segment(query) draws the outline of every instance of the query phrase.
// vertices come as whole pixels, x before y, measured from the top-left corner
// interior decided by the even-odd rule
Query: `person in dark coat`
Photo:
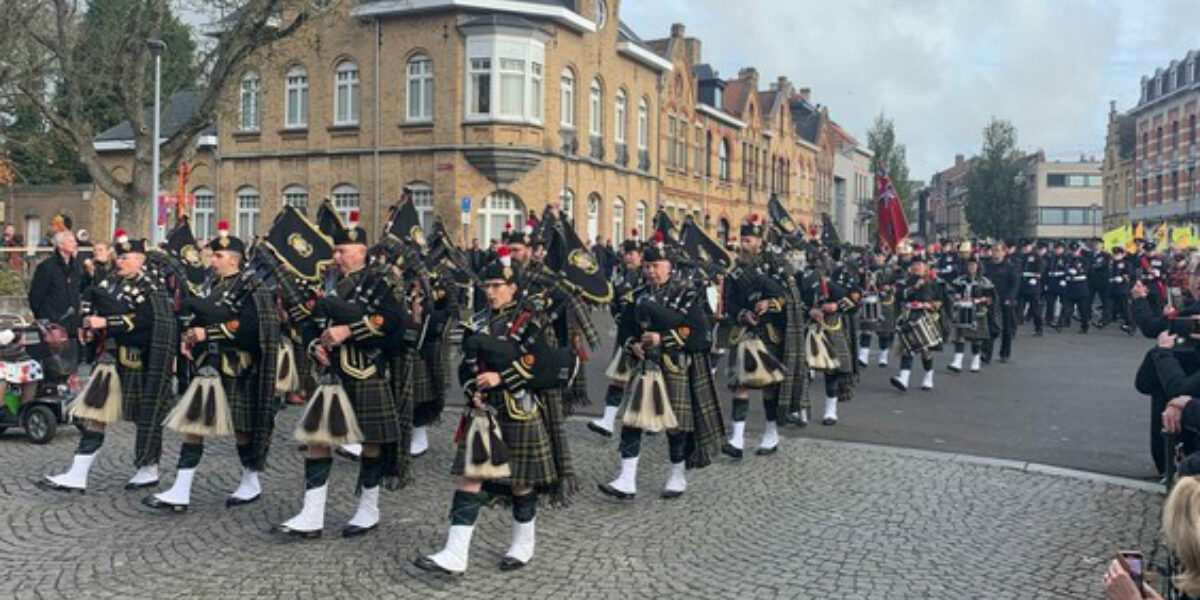
[[[71,332],[78,330],[81,323],[80,306],[83,277],[81,265],[77,257],[77,242],[71,231],[62,231],[54,235],[53,240],[55,251],[53,255],[40,263],[35,270],[27,297],[34,316],[38,319],[45,319],[62,326]]]
[[[1001,362],[1007,363],[1011,355],[1012,343],[1016,328],[1016,316],[1017,296],[1021,286],[1021,274],[1013,261],[1008,259],[1006,244],[999,243],[993,249],[991,259],[984,267],[986,276],[995,287],[999,305],[996,309],[996,324],[999,328],[999,336],[1001,340],[999,353]],[[989,362],[991,358],[994,344],[994,336],[984,342],[984,361]]]

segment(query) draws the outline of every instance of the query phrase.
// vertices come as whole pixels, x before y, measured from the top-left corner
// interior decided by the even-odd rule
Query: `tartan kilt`
[[[727,388],[734,391],[745,388],[734,384],[737,380],[737,371],[736,367],[737,359],[737,351],[738,345],[734,344],[730,349],[726,358],[727,365],[726,376]],[[782,363],[786,365],[784,354],[784,348],[782,343],[772,343],[768,337],[764,336],[759,338],[768,352]],[[763,389],[778,389],[778,383]],[[785,372],[786,377],[791,375]]]
[[[897,320],[896,307],[894,299],[890,302],[885,302],[881,300],[879,304],[880,311],[880,320],[873,323],[869,323],[859,320],[859,327],[861,332],[866,333],[874,333],[881,337],[892,335],[895,331]]]
[[[228,400],[234,428],[238,432],[250,432],[255,422],[255,413],[259,411],[260,407],[255,391],[258,372],[252,370],[237,378],[229,377],[222,374],[220,379]]]
[[[717,453],[724,438],[725,428],[707,354],[697,353],[689,356],[685,372],[690,374],[685,390],[690,394],[691,416],[689,420],[692,430],[689,436],[687,465],[688,469],[702,468],[710,464]]]
[[[511,417],[507,409],[503,407],[496,410],[496,418],[504,442],[509,451],[511,476],[502,483],[515,487],[528,486],[541,490],[553,486],[559,479],[550,438],[545,424],[546,408],[542,400],[537,399],[538,412],[531,418],[518,420]],[[467,438],[458,443],[452,470],[452,475],[461,476],[464,472]],[[489,404],[495,407],[496,403],[493,392],[489,397]],[[462,418],[469,419],[469,411]]]
[[[955,342],[970,341],[983,341],[990,338],[989,311],[981,307],[977,308],[974,322],[975,326],[973,329],[967,329],[954,326],[954,336],[953,338]]]
[[[151,412],[153,408],[152,403],[143,402],[144,388],[144,369],[132,369],[124,365],[118,360],[116,364],[117,371],[121,386],[122,421],[140,422],[152,417]],[[164,409],[163,416],[167,413]]]
[[[691,433],[694,429],[693,413],[686,358],[683,353],[664,353],[662,361],[662,372],[666,385],[669,401],[677,422],[677,428],[668,433]],[[636,386],[628,385],[625,389],[625,396],[623,404],[632,401],[631,394]]]
[[[838,360],[838,368],[832,372],[843,373],[851,373],[853,370],[853,358],[851,354],[851,348],[848,330],[849,320],[844,314],[839,317],[839,327],[833,330],[827,328],[823,329],[832,350],[833,357]]]
[[[399,425],[400,417],[392,392],[389,378],[377,376],[361,380],[346,376],[342,378],[342,385],[346,391],[355,412],[356,419],[363,434],[363,442],[377,444],[398,442],[400,437]]]

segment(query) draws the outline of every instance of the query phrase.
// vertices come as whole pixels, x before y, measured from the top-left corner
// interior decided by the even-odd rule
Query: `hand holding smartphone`
[[[1122,567],[1130,576],[1136,588],[1141,596],[1145,598],[1144,577],[1145,560],[1141,552],[1133,551],[1120,551],[1117,556],[1117,560]]]

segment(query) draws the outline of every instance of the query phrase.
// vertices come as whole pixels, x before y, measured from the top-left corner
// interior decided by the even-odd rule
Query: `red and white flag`
[[[881,241],[892,251],[909,233],[909,227],[898,195],[892,182],[888,176],[882,162],[878,162],[876,173],[876,214],[879,234]]]

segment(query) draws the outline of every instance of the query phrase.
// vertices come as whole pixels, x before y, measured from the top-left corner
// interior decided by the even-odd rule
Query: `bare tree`
[[[146,42],[161,38],[169,12],[168,0],[137,0],[130,3],[124,29],[111,48],[77,51],[82,0],[31,0],[37,3],[40,19],[33,20],[22,30],[38,51],[28,63],[47,65],[49,78],[19,77],[14,84],[24,99],[36,106],[54,130],[72,144],[96,186],[117,201],[119,212],[118,225],[140,236],[150,232],[153,180],[153,159],[152,117],[144,110],[153,103],[153,83],[145,75],[153,66],[154,57]],[[258,50],[293,35],[306,24],[308,3],[301,0],[242,0],[219,24],[220,30],[201,62],[201,98],[197,112],[162,141],[162,164],[168,168],[187,153],[197,135],[216,119],[217,109],[227,86],[239,76],[241,68]],[[123,116],[132,127],[133,145],[130,181],[123,181],[110,172],[92,145],[96,133],[86,115],[88,93],[102,86],[109,87],[117,80],[116,92]],[[211,13],[233,6],[232,0],[204,0]],[[47,81],[55,87],[56,99],[47,94]]]

